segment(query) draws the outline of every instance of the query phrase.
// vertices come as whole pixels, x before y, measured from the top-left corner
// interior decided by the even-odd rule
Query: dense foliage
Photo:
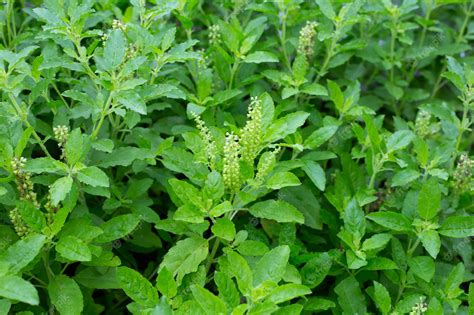
[[[474,1],[402,0],[305,1],[299,0],[148,0],[3,0],[0,18],[0,314],[314,314],[474,314],[473,256],[474,216],[473,146],[474,76]]]

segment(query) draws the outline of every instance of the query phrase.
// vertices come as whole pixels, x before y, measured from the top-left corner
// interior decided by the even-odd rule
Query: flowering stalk
[[[262,102],[256,97],[252,97],[247,116],[248,120],[245,126],[242,130],[240,139],[239,144],[241,148],[241,159],[245,162],[253,165],[253,161],[259,152],[260,151],[263,139],[262,122]]]
[[[224,160],[223,173],[223,177],[224,183],[227,189],[233,193],[238,192],[242,184],[242,181],[240,173],[239,155],[240,153],[239,140],[237,136],[232,133],[227,133],[223,150]]]

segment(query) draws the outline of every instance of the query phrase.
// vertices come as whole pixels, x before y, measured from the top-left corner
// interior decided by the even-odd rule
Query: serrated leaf
[[[264,255],[256,265],[253,274],[253,283],[255,287],[264,282],[265,281],[270,280],[277,283],[281,280],[285,272],[289,257],[290,251],[289,247],[285,245],[274,248],[270,251]]]
[[[51,199],[52,204],[56,206],[57,205],[66,198],[67,194],[71,191],[71,189],[73,182],[72,178],[68,176],[67,176],[60,178],[53,183],[50,187],[50,191]]]
[[[98,243],[104,243],[112,241],[123,237],[133,232],[137,227],[140,223],[140,218],[133,214],[127,214],[116,216],[101,225],[100,227],[104,232],[95,239]]]
[[[272,53],[264,51],[257,51],[246,56],[244,60],[245,63],[258,63],[256,64],[268,62],[270,63],[274,62],[278,62],[278,58]]]
[[[324,191],[325,190],[326,182],[326,176],[324,171],[321,166],[317,163],[313,161],[309,160],[305,160],[304,162],[303,160],[303,169],[307,175],[314,184],[320,191]]]
[[[38,293],[35,287],[29,282],[25,280],[18,276],[12,275],[8,275],[6,276],[0,277],[0,296],[32,305],[39,305],[39,298]]]
[[[341,281],[334,290],[338,296],[339,305],[340,305],[343,311],[343,314],[367,314],[366,305],[364,296],[363,296],[359,286],[359,282],[352,276],[351,276]]]
[[[440,207],[441,199],[441,194],[438,182],[433,178],[428,179],[423,185],[421,190],[419,194],[417,206],[418,212],[421,218],[426,220],[430,220],[436,216]]]
[[[206,289],[196,286],[191,286],[191,290],[194,297],[203,310],[207,313],[208,312],[211,314],[227,314],[227,309],[225,303],[216,296]]]
[[[474,216],[450,216],[444,221],[439,229],[439,233],[442,235],[454,238],[459,238],[470,237],[474,236]]]
[[[270,219],[281,223],[285,222],[289,222],[304,223],[304,217],[295,207],[288,203],[282,200],[266,200],[268,201],[259,202],[255,204],[250,207],[249,212],[254,216],[258,218]]]
[[[78,171],[77,176],[78,180],[84,183],[94,187],[109,187],[109,179],[107,175],[100,169],[94,166],[90,166],[82,169]]]
[[[61,315],[78,315],[82,313],[84,307],[83,296],[80,288],[76,282],[72,279],[64,275],[60,275],[55,277],[53,281],[52,280],[48,286],[48,293],[52,303]]]
[[[406,231],[406,232],[411,230],[411,223],[407,217],[399,213],[388,211],[384,211],[382,212],[371,213],[367,215],[367,218],[386,228],[396,231]]]
[[[157,291],[151,283],[138,272],[130,268],[126,267],[118,267],[116,273],[117,279],[120,286],[131,299],[141,305],[149,307],[152,307],[158,303],[158,295]]]
[[[408,264],[410,266],[411,270],[415,276],[419,277],[425,281],[429,283],[434,276],[435,272],[435,264],[432,258],[427,256],[418,256],[409,259]]]
[[[61,237],[55,247],[57,252],[63,257],[69,260],[74,261],[89,261],[93,258],[90,250],[86,243],[83,240],[71,235],[67,236]]]
[[[123,34],[120,30],[113,30],[108,37],[107,41],[105,42],[103,60],[106,66],[107,70],[113,70],[119,66],[123,61],[125,57],[126,49],[126,42],[125,38]]]
[[[159,271],[165,267],[176,276],[177,283],[180,284],[184,276],[189,273],[197,271],[200,263],[206,259],[208,252],[208,242],[204,239],[195,237],[191,237],[177,242],[165,255],[160,265]]]
[[[383,314],[388,314],[391,308],[391,301],[390,296],[386,288],[381,284],[375,281],[374,282],[374,300],[378,308],[382,313]]]
[[[29,235],[11,245],[0,257],[0,261],[6,262],[9,266],[10,273],[17,273],[29,264],[40,252],[45,242],[46,238],[44,235],[35,234],[33,235]]]
[[[231,220],[227,218],[218,218],[214,224],[211,229],[214,235],[228,241],[232,241],[236,235],[236,231],[234,223]]]

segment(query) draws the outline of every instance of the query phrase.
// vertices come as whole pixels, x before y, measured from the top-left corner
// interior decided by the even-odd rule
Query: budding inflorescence
[[[457,166],[453,175],[454,179],[454,185],[460,192],[469,191],[473,173],[472,170],[474,166],[474,160],[471,160],[467,154],[463,153],[460,157]]]
[[[241,148],[241,157],[243,161],[249,163],[253,164],[254,159],[258,154],[261,148],[263,135],[262,126],[262,101],[257,98],[259,97],[252,97],[247,116],[247,122],[245,126],[242,130],[240,139],[239,143]]]
[[[200,136],[204,143],[205,147],[205,152],[209,167],[213,170],[215,169],[216,158],[217,154],[217,147],[213,137],[209,129],[205,124],[203,120],[196,113],[192,112],[192,115],[195,121],[200,134]]]
[[[276,161],[276,157],[282,148],[278,146],[272,151],[267,152],[263,154],[258,164],[257,169],[257,173],[255,177],[255,181],[257,184],[261,184],[264,182],[265,178],[272,170]]]
[[[54,218],[54,214],[58,211],[58,207],[53,205],[52,201],[51,200],[51,196],[52,195],[48,194],[46,204],[45,202],[44,207],[46,210],[46,219],[48,224],[51,225],[53,222]]]
[[[432,115],[428,112],[424,110],[420,110],[417,114],[415,122],[415,133],[421,137],[425,137],[431,134],[433,134],[439,130],[439,128],[438,124],[434,123],[432,123]]]
[[[20,196],[20,200],[29,201],[37,208],[39,209],[40,205],[37,199],[37,195],[34,191],[34,185],[31,179],[31,174],[27,172],[23,169],[27,160],[23,157],[18,158],[14,157],[11,162],[12,169]],[[29,229],[24,222],[17,208],[11,210],[9,214],[10,218],[15,230],[20,237],[24,237],[28,233]]]
[[[20,238],[22,238],[28,235],[30,231],[30,229],[25,223],[23,220],[19,211],[17,208],[15,208],[9,212],[9,217],[13,225],[15,231]]]
[[[420,297],[419,302],[414,305],[411,310],[409,314],[412,315],[421,315],[425,313],[428,309],[427,305],[424,301],[424,297]]]
[[[61,149],[62,153],[61,158],[65,158],[65,151],[64,153],[66,143],[68,139],[69,133],[69,128],[65,125],[59,125],[55,127],[53,127],[54,137],[58,142],[58,147]]]
[[[209,28],[209,40],[211,44],[216,44],[220,42],[221,35],[220,33],[220,29],[219,25],[211,25]]]
[[[127,27],[122,21],[115,19],[112,22],[112,28],[114,29],[118,29],[122,31],[123,32],[125,32],[127,28]]]
[[[300,30],[298,48],[298,53],[302,54],[308,58],[312,56],[313,52],[313,39],[316,34],[316,29],[317,23],[313,21],[307,21],[306,25]]]
[[[136,46],[132,44],[130,44],[126,49],[126,57],[127,59],[131,59],[137,55],[138,50]]]
[[[224,162],[223,169],[223,177],[224,183],[227,189],[232,192],[237,192],[240,188],[242,184],[242,181],[240,173],[240,168],[239,159],[240,151],[239,140],[237,136],[232,133],[226,133],[225,144],[224,143],[223,153],[224,157],[223,158]]]

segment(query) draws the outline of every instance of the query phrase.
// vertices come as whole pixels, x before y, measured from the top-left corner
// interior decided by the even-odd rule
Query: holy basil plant
[[[0,314],[177,314],[287,315],[300,314],[474,314],[474,272],[473,249],[474,225],[473,134],[474,90],[474,1],[402,0],[305,0],[185,0],[173,1],[143,0],[3,0],[0,10]]]

